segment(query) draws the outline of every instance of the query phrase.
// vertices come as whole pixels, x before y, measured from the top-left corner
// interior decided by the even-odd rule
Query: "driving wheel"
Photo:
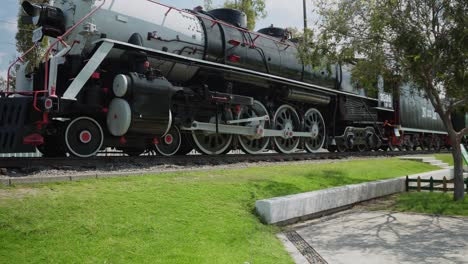
[[[311,153],[319,151],[323,146],[325,142],[326,136],[326,131],[325,122],[320,112],[316,109],[309,109],[304,116],[304,131],[310,133],[311,133],[311,137],[305,138],[304,142],[305,144],[306,151]]]
[[[263,137],[259,138],[254,136],[237,136],[242,149],[245,153],[252,154],[259,154],[264,152],[268,146],[270,142],[270,137]],[[246,119],[251,118],[268,116],[268,112],[266,108],[263,104],[258,101],[254,101],[254,104],[251,106],[242,108],[238,115],[238,119]],[[269,118],[265,121],[253,121],[246,123],[240,124],[242,125],[258,129],[268,129],[270,124]]]
[[[274,137],[275,146],[277,151],[285,154],[289,154],[295,152],[300,142],[300,138],[293,136],[293,131],[301,131],[301,124],[299,116],[294,108],[288,105],[281,105],[276,112],[273,121],[275,130],[279,130],[283,132],[283,136],[278,137]]]
[[[193,131],[192,136],[196,149],[203,154],[208,155],[214,155],[225,154],[230,151],[233,138],[233,134],[223,134],[214,132],[202,131]],[[207,120],[209,124],[210,123],[215,124],[217,120],[221,124],[227,124],[227,121],[234,119],[230,110],[225,110],[221,113],[218,113],[217,116],[213,116]]]

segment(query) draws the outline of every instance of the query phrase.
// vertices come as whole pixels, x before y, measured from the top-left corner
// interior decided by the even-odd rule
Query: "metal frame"
[[[84,68],[80,72],[69,87],[67,89],[63,96],[63,99],[68,100],[76,100],[76,97],[93,74],[114,47],[114,44],[110,42],[103,42],[90,59]]]
[[[404,132],[415,132],[419,133],[434,134],[444,135],[448,135],[448,133],[447,132],[439,131],[430,130],[418,129],[409,128],[403,127],[401,127],[398,129]]]
[[[194,121],[191,127],[183,127],[180,129],[187,131],[202,131],[214,133],[225,134],[240,135],[244,136],[263,137],[280,137],[287,138],[291,137],[290,135],[286,135],[286,131],[280,130],[264,129],[263,125],[259,125],[255,127],[250,127],[229,125],[208,123]],[[292,133],[292,137],[310,137],[313,135],[309,132],[297,132],[293,131]]]
[[[380,111],[395,112],[395,111],[394,109],[379,107],[374,107],[372,108]]]
[[[268,115],[261,117],[256,117],[252,118],[244,119],[233,120],[227,121],[227,124],[231,125],[233,124],[237,124],[253,122],[258,121],[270,121],[270,119]]]
[[[50,59],[49,82],[47,87],[48,89],[49,95],[54,96],[55,96],[55,92],[57,87],[57,85],[58,65],[61,64],[61,60],[71,49],[71,47],[67,45],[67,46],[58,53],[50,58]]]

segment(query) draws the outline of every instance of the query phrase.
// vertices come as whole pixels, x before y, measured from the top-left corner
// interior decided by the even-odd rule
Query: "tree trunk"
[[[425,76],[428,81],[426,89],[426,93],[428,97],[435,109],[435,110],[439,115],[447,131],[452,147],[452,154],[454,161],[454,201],[460,201],[464,199],[465,190],[463,172],[463,163],[461,149],[461,136],[459,139],[458,134],[453,125],[451,117],[451,113],[449,109],[445,109],[441,100],[439,96],[439,93],[433,84],[432,76],[432,72],[427,72]]]
[[[463,172],[463,162],[462,158],[461,145],[460,147],[461,142],[458,141],[456,136],[455,131],[449,131],[450,138],[452,143],[452,154],[454,161],[454,200],[456,201],[460,201],[464,199],[465,191]]]
[[[431,99],[433,105],[438,113],[444,124],[447,130],[448,135],[452,146],[452,154],[454,162],[454,201],[460,201],[464,199],[465,191],[463,172],[463,164],[461,148],[461,137],[459,138],[457,132],[454,127],[452,123],[450,112],[446,112],[442,110],[442,105],[436,103]],[[440,103],[440,98],[438,102]]]

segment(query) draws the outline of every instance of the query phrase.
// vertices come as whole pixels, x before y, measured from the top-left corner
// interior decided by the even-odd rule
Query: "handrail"
[[[46,52],[45,56],[46,60],[45,67],[45,79],[44,83],[46,88],[45,90],[48,90],[49,84],[48,85],[49,79],[49,63],[46,62],[50,59],[49,58],[50,54],[54,46],[58,45],[60,43],[66,47],[68,47],[68,44],[62,39],[67,36],[73,31],[87,19],[96,13],[105,4],[106,0],[103,0],[103,1],[99,6],[95,7],[92,11],[82,18],[70,28],[63,34],[61,36],[57,37],[57,40],[52,44],[51,44]],[[54,90],[53,89],[49,95],[50,96],[55,96],[55,88],[53,88]]]
[[[242,32],[251,34],[256,36],[254,40],[252,41],[251,45],[255,47],[255,42],[259,37],[264,38],[288,47],[292,45],[279,40],[257,32],[250,31],[244,28],[237,27],[223,21],[210,18],[193,13],[182,9],[180,9],[164,4],[158,2],[153,0],[146,0],[149,2],[168,8],[168,12],[167,10],[166,15],[172,10],[174,10],[188,14],[213,22],[213,26],[217,24],[220,24],[225,26],[228,27],[236,29]]]
[[[29,92],[19,92],[16,94],[27,95],[34,95],[36,101],[37,94],[49,92],[48,88],[49,70],[49,63],[47,63],[49,59],[50,54],[54,46],[58,45],[60,43],[66,47],[69,45],[62,39],[67,36],[87,19],[96,13],[105,4],[106,0],[103,0],[103,2],[80,20],[63,34],[57,38],[55,42],[49,46],[44,57],[46,61],[45,66],[45,74],[44,89],[39,91]],[[7,86],[6,95],[13,94],[13,93],[9,91],[10,86],[10,82],[11,76],[10,77],[12,67],[18,63],[19,61],[23,61],[23,58],[33,50],[39,46],[35,43],[33,46],[20,56],[9,66],[7,76]],[[52,96],[55,96],[55,91],[53,91]],[[36,110],[39,109],[35,107]]]
[[[24,57],[26,56],[37,47],[37,44],[35,44],[31,47],[25,52],[17,58],[14,62],[10,64],[7,73],[7,85],[6,94],[7,94],[11,93],[9,92],[11,75],[11,69],[20,61],[24,62]]]

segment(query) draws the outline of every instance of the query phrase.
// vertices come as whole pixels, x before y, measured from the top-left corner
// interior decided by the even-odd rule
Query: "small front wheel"
[[[182,139],[182,137],[179,128],[175,127],[172,127],[166,135],[161,138],[159,144],[155,144],[155,148],[158,154],[165,156],[172,156],[178,153],[181,147]]]
[[[79,117],[70,122],[67,127],[65,133],[65,143],[67,150],[71,155],[82,158],[87,158],[95,156],[100,150],[103,145],[104,140],[104,136],[102,127],[96,120],[89,117]]]

